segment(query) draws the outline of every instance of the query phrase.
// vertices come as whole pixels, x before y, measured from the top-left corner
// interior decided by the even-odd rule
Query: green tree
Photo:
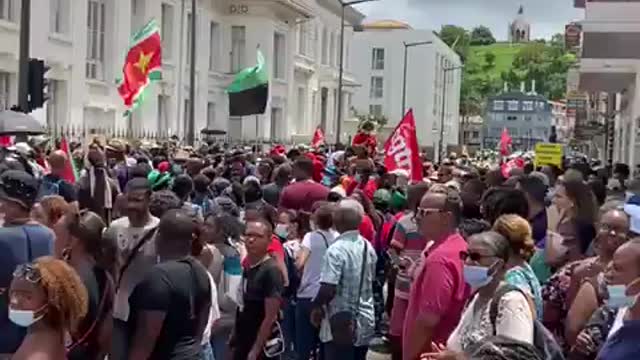
[[[470,41],[470,36],[467,30],[462,27],[454,25],[443,25],[438,35],[441,39],[459,55],[463,62],[466,60],[469,51]]]
[[[494,68],[495,66],[496,55],[492,52],[489,51],[484,54],[485,68],[486,70],[490,70]]]
[[[472,30],[470,37],[470,44],[475,46],[476,45],[489,45],[495,43],[496,41],[491,31],[488,27],[484,26],[478,26]]]

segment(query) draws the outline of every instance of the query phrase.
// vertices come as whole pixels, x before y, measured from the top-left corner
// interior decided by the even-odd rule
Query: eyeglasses
[[[13,273],[13,278],[23,278],[29,282],[34,283],[39,283],[42,278],[39,269],[35,265],[31,263],[21,264],[17,266]]]
[[[461,260],[465,262],[468,258],[472,261],[477,262],[484,258],[489,258],[496,257],[496,255],[485,255],[475,252],[473,252],[461,251],[459,255]]]

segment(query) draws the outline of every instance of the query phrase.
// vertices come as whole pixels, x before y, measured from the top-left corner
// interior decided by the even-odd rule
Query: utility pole
[[[189,118],[187,140],[188,145],[194,145],[195,139],[195,113],[196,91],[196,25],[197,0],[192,0],[191,24],[190,54],[191,58],[190,71],[190,85]]]
[[[31,0],[22,0],[21,10],[20,31],[19,69],[19,75],[18,104],[22,112],[27,113],[29,112],[29,62],[30,34],[30,18],[31,8],[30,10]]]
[[[408,48],[417,46],[428,45],[434,43],[431,41],[425,41],[421,42],[417,42],[409,43],[403,42],[404,48],[404,56],[403,79],[402,103],[402,113],[400,119],[402,119],[406,112],[406,90],[407,92],[406,85],[407,81],[408,61]]]

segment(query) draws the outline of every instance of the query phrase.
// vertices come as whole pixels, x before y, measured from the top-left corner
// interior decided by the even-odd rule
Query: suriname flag
[[[149,82],[161,79],[161,65],[162,61],[161,52],[161,39],[158,25],[154,18],[151,21],[135,34],[132,40],[132,44],[127,52],[123,69],[123,78],[118,81],[118,91],[124,102],[125,107],[127,108],[126,115],[136,108],[142,100],[142,95]]]

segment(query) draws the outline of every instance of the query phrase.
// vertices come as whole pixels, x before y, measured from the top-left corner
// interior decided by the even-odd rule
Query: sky
[[[507,40],[508,25],[516,16],[521,4],[524,8],[524,15],[531,25],[532,39],[543,38],[549,39],[555,33],[564,32],[564,27],[569,21],[584,19],[584,10],[573,8],[574,0],[379,0],[375,2],[365,3],[354,6],[370,19],[392,19],[408,22],[413,28],[439,30],[442,25],[451,24],[462,26],[468,29],[481,25],[489,27],[498,41]]]

